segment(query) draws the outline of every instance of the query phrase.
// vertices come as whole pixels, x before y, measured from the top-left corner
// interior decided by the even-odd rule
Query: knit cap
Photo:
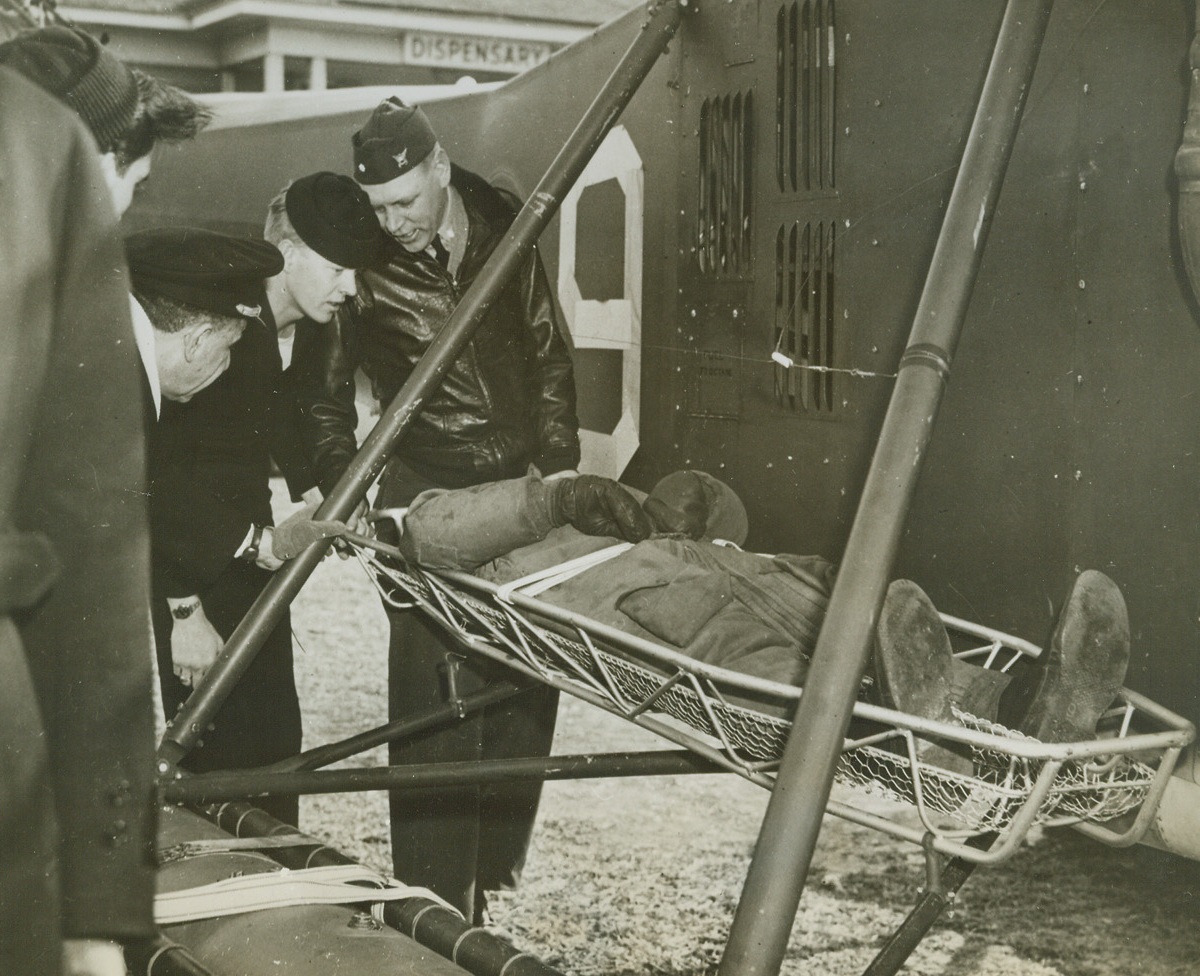
[[[91,131],[101,152],[109,152],[121,141],[130,128],[138,103],[137,82],[131,71],[103,47],[94,37],[79,29],[62,26],[51,26],[22,33],[0,45],[0,64],[6,65],[66,103],[79,115]]]

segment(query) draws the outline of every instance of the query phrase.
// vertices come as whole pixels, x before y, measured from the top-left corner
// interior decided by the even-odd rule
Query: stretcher
[[[925,719],[859,700],[854,706],[851,738],[845,741],[837,775],[839,782],[915,807],[919,828],[834,800],[827,809],[836,816],[973,863],[995,862],[1011,856],[1034,825],[1071,826],[1109,845],[1134,845],[1145,833],[1180,752],[1193,738],[1188,721],[1134,692],[1123,688],[1089,741],[1049,744],[956,710],[956,724]],[[769,790],[803,689],[698,662],[670,647],[625,633],[550,603],[540,595],[578,567],[561,567],[515,583],[497,584],[457,571],[432,571],[410,564],[391,546],[360,538],[353,548],[386,604],[392,609],[417,608],[438,622],[467,652],[487,657],[635,723]],[[1041,650],[1028,642],[948,615],[941,615],[964,661],[1007,672],[1023,657],[1037,657]],[[969,751],[974,770],[968,775],[924,761],[926,743]]]

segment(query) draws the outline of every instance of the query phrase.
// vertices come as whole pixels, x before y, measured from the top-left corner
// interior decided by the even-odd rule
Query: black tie
[[[444,269],[448,268],[449,254],[439,235],[435,234],[431,244],[435,259]]]

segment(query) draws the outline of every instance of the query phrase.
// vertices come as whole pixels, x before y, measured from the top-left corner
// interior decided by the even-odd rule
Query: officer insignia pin
[[[396,162],[398,167],[402,169],[407,165],[407,147],[398,154],[393,157]]]

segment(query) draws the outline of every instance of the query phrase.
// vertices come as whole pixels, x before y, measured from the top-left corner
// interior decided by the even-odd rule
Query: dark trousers
[[[201,745],[191,751],[180,765],[193,772],[256,767],[276,762],[300,752],[302,734],[300,708],[294,679],[290,619],[287,614],[270,635],[213,720],[212,727],[200,736]],[[222,638],[228,639],[272,574],[249,563],[233,562],[210,588],[200,595],[206,615]],[[157,657],[165,716],[171,720],[192,691],[173,672],[170,648],[172,620],[165,598],[156,592],[152,608]],[[298,796],[254,797],[254,804],[278,819],[295,826],[298,822]]]
[[[391,833],[395,877],[406,883],[428,887],[472,918],[478,892],[514,887],[524,864],[541,796],[541,783],[397,791],[391,794]],[[551,749],[558,705],[558,691],[541,685],[452,724],[389,746],[389,761],[394,765],[547,756]],[[417,610],[388,612],[391,634],[389,653],[389,715],[392,720],[412,717],[447,702],[444,669],[448,654],[462,660],[456,669],[457,694],[468,695],[492,681],[513,676],[508,669],[482,658],[470,658],[442,629]],[[407,506],[420,491],[439,486],[394,459],[382,478],[379,506]]]
[[[541,783],[397,791],[391,794],[391,833],[395,876],[406,883],[429,887],[472,919],[477,892],[513,888],[524,864],[541,796]],[[388,759],[393,765],[486,760],[550,755],[558,703],[558,691],[541,685],[458,721],[449,727],[433,730],[390,746]],[[448,654],[457,662],[455,682],[458,694],[466,696],[505,676],[507,669],[483,659],[465,658],[460,648],[418,610],[390,613],[391,639],[389,658],[389,715],[393,720],[416,715],[447,702],[445,671]]]

